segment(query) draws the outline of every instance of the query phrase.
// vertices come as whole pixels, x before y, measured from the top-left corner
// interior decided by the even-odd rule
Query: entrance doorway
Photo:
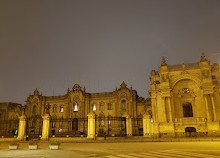
[[[187,127],[185,128],[186,136],[192,137],[195,137],[196,135],[196,128],[194,127]]]
[[[121,136],[126,136],[126,117],[121,117]]]
[[[78,131],[78,119],[76,118],[74,118],[72,122],[72,129],[74,132]]]

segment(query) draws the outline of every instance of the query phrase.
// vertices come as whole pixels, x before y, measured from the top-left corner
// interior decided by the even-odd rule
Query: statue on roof
[[[127,86],[124,81],[123,81],[121,85],[119,86],[122,88],[127,88]]]
[[[202,51],[200,63],[201,62],[207,61],[204,51],[203,53]]]
[[[37,96],[39,95],[39,90],[38,92],[37,87],[34,92],[34,95]]]
[[[167,66],[167,64],[165,58],[163,56],[161,66]]]
[[[79,84],[75,84],[72,89],[74,90],[72,91],[77,91],[81,90],[81,88]]]

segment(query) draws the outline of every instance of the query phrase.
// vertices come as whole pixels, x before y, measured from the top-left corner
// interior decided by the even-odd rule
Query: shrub
[[[29,141],[29,145],[37,145],[39,141],[38,139],[33,139]]]
[[[17,146],[19,143],[16,141],[14,141],[9,144],[12,146]]]
[[[58,141],[50,141],[50,145],[59,145],[62,144]]]

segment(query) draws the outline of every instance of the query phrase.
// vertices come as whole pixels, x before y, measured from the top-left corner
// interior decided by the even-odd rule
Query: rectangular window
[[[188,103],[184,103],[183,106],[183,116],[186,117],[193,117],[193,115],[192,104],[187,102]]]
[[[99,109],[100,111],[104,111],[104,103],[102,102],[101,101]]]
[[[108,103],[108,110],[112,110],[112,104],[110,103]]]
[[[216,75],[215,77],[213,74],[212,79],[216,79]]]

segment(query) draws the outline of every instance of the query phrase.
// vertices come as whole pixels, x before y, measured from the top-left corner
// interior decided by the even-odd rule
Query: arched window
[[[96,104],[93,104],[92,108],[94,112],[95,110],[96,112]]]
[[[104,102],[101,102],[100,105],[99,109],[100,111],[104,111]]]
[[[192,104],[188,102],[184,103],[183,104],[183,116],[186,117],[193,117],[193,115]]]
[[[76,101],[74,104],[74,112],[78,112],[78,103]]]
[[[121,106],[122,110],[126,110],[126,100],[122,100],[121,102]]]
[[[53,113],[56,113],[57,111],[57,105],[54,105],[53,108]]]
[[[33,115],[36,115],[36,105],[34,105],[33,108]]]
[[[108,110],[112,110],[112,104],[110,103],[108,103]]]
[[[61,104],[60,108],[60,112],[63,113],[64,112],[64,108]]]

